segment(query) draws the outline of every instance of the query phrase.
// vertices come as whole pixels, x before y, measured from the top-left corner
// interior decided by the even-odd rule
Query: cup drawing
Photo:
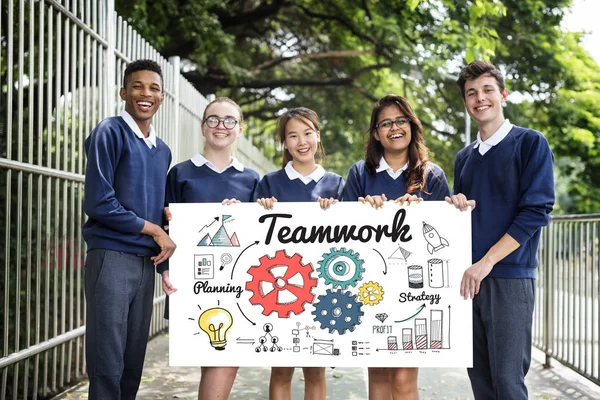
[[[416,265],[410,265],[412,266],[408,266],[408,274],[409,288],[423,288],[423,270],[422,266]]]
[[[443,263],[441,259],[434,258],[429,260],[428,259],[429,282],[429,286],[432,288],[442,288],[444,285],[443,267]]]

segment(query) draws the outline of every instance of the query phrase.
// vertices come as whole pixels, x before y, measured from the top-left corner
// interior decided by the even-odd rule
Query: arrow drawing
[[[449,304],[448,309],[448,346],[450,346],[450,338],[451,328],[450,319],[451,311],[450,313],[451,307]]]
[[[255,342],[255,340],[251,338],[249,339],[239,338],[239,336],[236,340],[237,343],[240,344],[248,344],[253,345]]]
[[[382,259],[384,263],[385,268],[383,274],[386,275],[387,273],[387,264],[385,260],[385,259],[380,252],[375,249],[372,249],[379,254]]]
[[[255,242],[246,247],[238,256],[232,268],[231,274],[231,278],[233,281],[233,277],[234,271],[238,261],[243,253],[250,247],[259,243],[259,241],[255,241]]]
[[[399,323],[407,321],[415,317],[425,308],[426,304],[422,304],[418,309],[417,307],[417,312],[413,315],[405,319],[399,321],[395,321],[393,322]]]
[[[240,306],[239,307],[239,303],[236,303],[238,307],[238,308],[244,317],[251,323],[253,324],[251,325],[256,325],[256,323],[255,323],[248,318],[243,312]]]
[[[215,222],[219,220],[219,219],[218,215],[217,217],[214,217],[214,219],[210,224],[206,225],[203,225],[205,226],[198,231],[199,232],[200,232],[205,229],[210,227]]]

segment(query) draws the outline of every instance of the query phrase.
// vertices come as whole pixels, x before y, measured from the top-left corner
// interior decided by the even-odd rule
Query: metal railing
[[[83,292],[83,270],[85,249],[80,229],[85,220],[82,203],[85,161],[83,144],[88,134],[103,118],[117,114],[122,106],[117,94],[126,63],[133,59],[150,58],[162,65],[166,98],[153,122],[158,134],[171,147],[174,163],[189,158],[202,147],[201,120],[207,100],[180,75],[180,60],[175,57],[167,61],[114,12],[114,0],[37,0],[0,0],[0,180],[0,222],[4,235],[0,237],[3,249],[0,253],[0,329],[2,354],[0,360],[0,399],[46,398],[81,379],[85,373],[84,337],[85,333],[85,300]],[[241,162],[263,173],[276,168],[244,138],[239,139],[237,155]],[[155,288],[155,297],[151,336],[167,327],[163,318],[164,300],[159,283]]]
[[[600,267],[599,262],[600,214],[554,217],[551,224],[543,230],[540,248],[538,254],[540,263],[536,285],[536,308],[534,314],[533,339],[534,345],[546,354],[546,365],[553,358],[594,382],[600,385],[600,375],[599,371],[600,355],[599,339],[600,335],[600,288],[599,283]]]

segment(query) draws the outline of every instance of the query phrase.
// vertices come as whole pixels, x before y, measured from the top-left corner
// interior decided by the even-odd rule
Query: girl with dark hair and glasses
[[[240,108],[231,98],[219,97],[208,104],[205,110],[201,130],[204,137],[204,148],[202,153],[195,154],[191,159],[175,165],[170,171],[167,177],[166,194],[166,203],[211,203],[220,202],[227,205],[243,202],[252,202],[260,178],[257,172],[242,165],[233,155],[234,146],[243,129],[243,116]],[[198,392],[198,399],[228,398],[239,367],[202,367],[201,379]],[[168,281],[166,286],[163,280],[163,289],[168,296],[176,290]],[[168,264],[157,267],[158,271],[168,270]],[[168,318],[168,302],[165,311],[165,318]],[[168,220],[170,214],[165,210]]]
[[[390,94],[380,99],[373,107],[365,152],[365,159],[356,163],[350,168],[342,197],[344,201],[360,201],[380,209],[389,198],[400,204],[430,200],[444,201],[450,190],[443,170],[428,160],[428,150],[425,146],[422,125],[407,100],[400,96]],[[403,399],[410,400],[419,399],[417,382],[418,368],[369,368],[369,400]]]
[[[324,159],[324,151],[320,138],[320,127],[318,115],[315,111],[302,107],[289,110],[279,117],[277,124],[277,132],[283,147],[283,161],[281,170],[265,175],[259,184],[256,192],[257,202],[267,209],[272,209],[277,201],[290,202],[319,202],[322,209],[327,209],[341,198],[344,181],[342,177],[326,170],[316,162]],[[291,385],[295,367],[272,367],[269,389],[269,399],[278,400],[291,400]],[[305,399],[318,400],[326,400],[326,389],[325,368],[315,367],[303,367],[305,386]]]

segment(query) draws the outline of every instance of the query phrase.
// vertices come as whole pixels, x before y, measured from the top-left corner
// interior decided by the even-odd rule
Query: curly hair
[[[368,132],[369,138],[365,147],[365,167],[370,175],[375,175],[381,159],[384,154],[384,149],[380,141],[375,138],[379,115],[383,109],[389,106],[397,106],[405,116],[410,120],[411,138],[408,148],[408,153],[409,163],[408,167],[403,173],[407,183],[407,193],[412,193],[420,191],[425,191],[429,151],[424,142],[424,136],[421,122],[406,99],[398,95],[390,94],[378,100],[372,110],[370,124]]]
[[[163,80],[162,69],[159,64],[152,60],[146,59],[141,59],[129,63],[126,68],[124,72],[123,83],[123,87],[126,88],[130,77],[134,72],[143,71],[148,70],[156,73],[160,76],[161,82],[161,90],[164,90],[163,85]]]

